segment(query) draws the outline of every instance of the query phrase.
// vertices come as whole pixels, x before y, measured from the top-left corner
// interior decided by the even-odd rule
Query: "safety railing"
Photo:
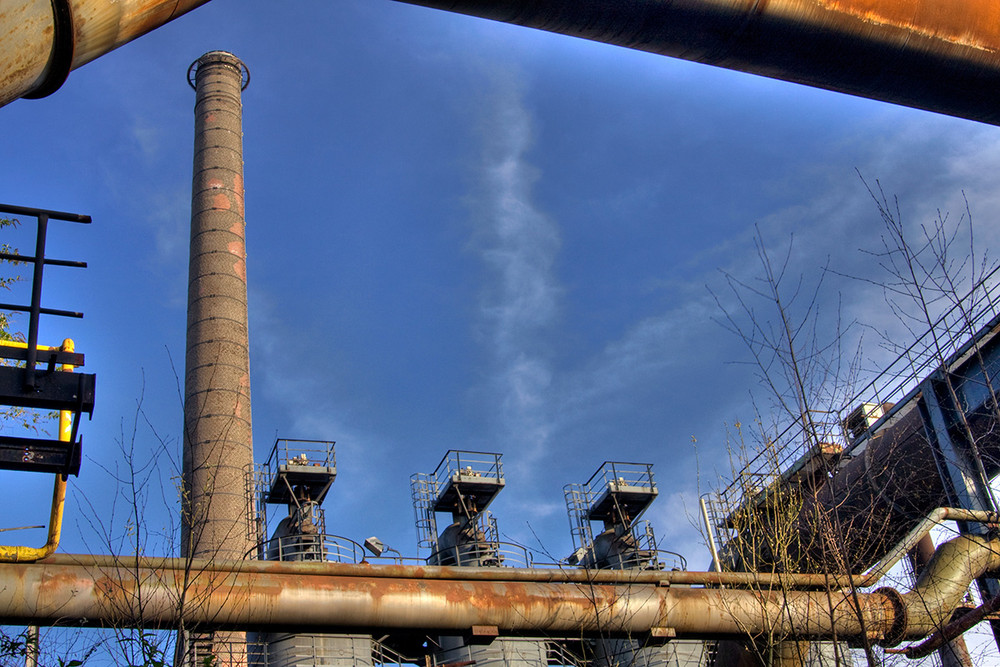
[[[424,473],[415,473],[410,477],[411,497],[414,510],[418,544],[418,548],[436,549],[437,539],[437,531],[436,520],[433,505],[438,495],[438,486],[436,480],[432,475]]]
[[[320,561],[344,563],[360,563],[367,553],[361,545],[346,537],[326,534],[316,534],[314,535],[291,535],[267,540],[247,553],[247,558],[280,561]]]
[[[336,468],[335,442],[320,440],[306,440],[278,438],[275,443],[264,466],[273,476],[283,466],[290,466]]]
[[[509,567],[528,568],[533,567],[530,552],[523,546],[508,542],[489,542],[460,545],[436,551],[426,560],[428,564],[447,566],[497,567]]]
[[[842,411],[843,418],[859,404],[886,405],[903,404],[920,382],[939,368],[948,366],[978,343],[1000,323],[1000,293],[997,289],[1000,270],[999,266],[988,273],[974,288],[958,299],[933,322],[930,327],[909,346],[901,351],[890,363],[869,382],[857,391]]]
[[[650,490],[655,488],[652,469],[652,464],[606,461],[601,466],[584,485],[591,501],[599,493],[607,488],[618,490],[628,487]]]
[[[590,660],[578,654],[560,642],[550,641],[545,641],[548,665],[563,667],[584,667],[590,664]]]
[[[761,444],[756,454],[745,461],[733,461],[733,468],[737,471],[728,485],[704,498],[707,514],[716,531],[719,546],[735,536],[727,520],[738,508],[747,504],[771,486],[799,460],[827,444],[839,449],[838,457],[850,458],[853,448],[865,442],[864,435],[915,397],[922,381],[941,368],[950,368],[990,337],[996,335],[995,329],[1000,325],[1000,295],[997,291],[1000,266],[988,273],[974,288],[957,300],[933,321],[932,325],[910,345],[897,354],[876,376],[854,393],[842,408],[830,411],[809,411],[801,416],[789,419],[772,438],[760,433]]]
[[[443,488],[448,481],[456,479],[460,476],[470,478],[482,478],[502,482],[504,479],[501,454],[497,453],[470,451],[449,450],[445,455],[432,475],[438,489]]]

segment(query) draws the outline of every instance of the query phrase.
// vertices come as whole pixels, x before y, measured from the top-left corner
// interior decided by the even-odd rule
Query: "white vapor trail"
[[[546,332],[555,320],[560,289],[554,276],[553,267],[560,243],[557,225],[539,211],[532,202],[531,190],[536,174],[525,158],[531,143],[531,119],[514,84],[502,80],[484,127],[485,142],[480,184],[481,192],[476,212],[477,246],[489,271],[489,278],[481,294],[480,309],[484,334],[493,355],[492,389],[498,401],[500,430],[506,440],[501,444],[519,468],[539,458],[544,452],[552,432],[548,391],[552,381],[552,371],[543,339]]]

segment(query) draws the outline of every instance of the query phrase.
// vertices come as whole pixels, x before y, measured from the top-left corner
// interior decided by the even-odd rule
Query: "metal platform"
[[[652,477],[652,464],[612,462],[605,462],[585,485],[589,504],[584,517],[588,520],[614,521],[625,519],[634,519],[642,514],[659,495]]]
[[[277,439],[263,471],[265,492],[264,503],[286,505],[295,504],[297,500],[308,500],[318,504],[322,502],[336,478],[336,467],[333,441],[294,440]]]
[[[436,485],[437,495],[431,508],[435,512],[463,513],[467,511],[483,512],[505,485],[500,454],[494,453],[449,450],[433,474]]]

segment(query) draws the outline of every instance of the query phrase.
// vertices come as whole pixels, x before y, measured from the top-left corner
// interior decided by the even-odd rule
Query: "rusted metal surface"
[[[964,638],[961,634],[964,630],[950,634],[945,634],[949,628],[954,628],[954,621],[944,628],[933,634],[928,641],[935,641],[935,635],[940,636],[931,649],[937,651],[943,667],[975,667]],[[936,549],[933,539],[930,534],[926,534],[919,540],[914,548],[907,554],[915,575],[919,576],[931,562]],[[964,621],[967,617],[970,623],[967,628],[982,620],[981,616],[975,620],[968,618],[971,614],[967,613],[961,617]],[[907,657],[923,657],[908,654]]]
[[[1000,6],[992,0],[966,0],[946,3],[936,0],[639,0],[632,2],[601,0],[583,3],[576,0],[400,0],[406,2],[532,27],[948,114],[1000,125]],[[69,0],[74,26],[73,69],[197,7],[208,0]],[[43,81],[53,48],[52,0],[11,0],[0,5],[0,106],[30,92]]]
[[[964,595],[971,582],[982,574],[1000,568],[1000,554],[997,550],[998,541],[968,534],[960,536],[942,544],[938,547],[932,560],[921,574],[913,590],[904,596],[907,605],[912,608],[922,604],[927,611],[910,619],[910,626],[916,635],[922,636],[941,628],[947,623],[952,611]]]
[[[110,51],[206,3],[209,0],[119,0],[113,3],[102,0],[72,0],[72,4],[76,34],[73,64],[75,69]]]
[[[920,659],[928,656],[937,650],[940,654],[942,650],[961,641],[957,649],[951,649],[963,666],[967,664],[972,665],[962,634],[984,620],[989,615],[1000,611],[1000,597],[995,597],[986,603],[965,613],[930,635],[925,641],[919,644],[897,649],[891,649],[886,652],[905,654],[908,659]],[[946,659],[943,655],[942,661],[947,667]]]
[[[846,593],[832,594],[837,606],[832,614],[827,606],[827,593],[676,588],[638,584],[580,586],[576,584],[425,579],[229,571],[192,572],[186,588],[184,568],[99,567],[81,558],[80,564],[13,564],[0,569],[0,621],[7,623],[64,623],[71,620],[94,625],[128,625],[140,621],[148,627],[175,625],[182,616],[186,623],[219,628],[290,628],[328,631],[346,628],[416,629],[461,632],[477,625],[496,626],[502,634],[554,635],[637,634],[656,628],[673,628],[679,637],[735,636],[776,623],[776,629],[828,636],[835,630],[844,636],[860,633],[861,616],[870,628],[890,627],[894,619],[882,593],[862,596],[860,616]],[[180,610],[181,591],[190,602]]]
[[[45,81],[59,47],[55,35],[54,7],[62,7],[71,18],[72,28],[60,42],[71,51],[71,69],[75,69],[203,4],[208,0],[75,0],[4,0],[0,5],[0,106],[39,89]]]
[[[632,2],[610,0],[400,0],[406,2],[551,31],[948,114],[1000,125],[1000,5],[993,0],[965,0],[958,2],[927,0],[639,0]]]
[[[399,578],[417,580],[465,580],[537,583],[571,583],[576,585],[633,583],[666,586],[672,585],[802,589],[841,588],[870,586],[875,580],[867,576],[850,577],[824,574],[786,574],[734,572],[648,571],[627,571],[570,569],[474,568],[447,566],[382,565],[317,562],[243,561],[238,564],[219,560],[196,562],[192,569],[206,572],[235,570],[273,574],[314,574],[322,576],[332,575],[371,578]],[[82,557],[97,567],[116,567],[119,561],[109,556],[83,556],[56,554],[44,560],[49,565],[68,565],[78,563]],[[176,559],[140,558],[135,565],[147,569],[183,568],[183,561]]]
[[[973,577],[1000,566],[998,543],[963,536],[942,546],[913,591],[902,594],[888,588],[858,595],[856,604],[850,591],[803,591],[759,586],[743,589],[671,587],[667,572],[661,584],[633,582],[634,572],[615,572],[617,583],[581,583],[576,577],[598,573],[556,570],[544,574],[550,581],[503,579],[503,568],[451,568],[313,563],[184,561],[179,559],[121,559],[87,556],[56,556],[34,564],[9,564],[0,569],[0,623],[47,624],[71,621],[94,625],[174,626],[179,622],[216,628],[289,628],[331,631],[360,628],[461,632],[476,626],[496,626],[501,634],[549,635],[638,634],[669,629],[681,638],[737,637],[762,632],[805,638],[853,637],[865,630],[872,639],[892,645],[906,638],[919,638],[939,627],[961,598]],[[687,573],[694,579],[716,581],[719,573]]]
[[[631,571],[548,568],[479,568],[471,570],[467,567],[388,564],[374,566],[366,562],[355,564],[347,562],[297,562],[292,565],[268,561],[243,561],[239,566],[242,571],[278,574],[307,573],[358,577],[451,580],[508,581],[545,583],[612,584],[633,583],[637,584],[758,588],[779,588],[791,590],[838,588],[868,588],[873,586],[916,544],[934,527],[945,521],[1000,523],[1000,515],[943,507],[934,510],[922,521],[874,567],[864,574],[850,576],[836,573],[698,572],[682,570],[635,570]],[[166,565],[172,568],[182,567],[182,562],[151,558],[139,558],[135,566],[153,569]],[[236,566],[224,561],[199,561],[194,568],[200,571],[229,571]],[[118,562],[113,557],[89,555],[89,561],[100,567],[115,567]],[[54,554],[45,561],[54,564],[75,563],[79,557]],[[932,560],[933,550],[921,566],[921,570]]]
[[[45,72],[52,48],[54,22],[50,0],[13,0],[0,6],[0,104],[5,104],[33,90],[40,82]]]

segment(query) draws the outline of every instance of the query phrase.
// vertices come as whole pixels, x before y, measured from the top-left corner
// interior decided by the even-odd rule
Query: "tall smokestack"
[[[197,59],[188,72],[189,83],[196,89],[194,170],[193,177],[184,406],[182,556],[215,559],[242,559],[253,546],[250,532],[251,506],[246,477],[253,463],[250,392],[241,111],[241,93],[249,79],[248,69],[234,54],[214,50]]]

